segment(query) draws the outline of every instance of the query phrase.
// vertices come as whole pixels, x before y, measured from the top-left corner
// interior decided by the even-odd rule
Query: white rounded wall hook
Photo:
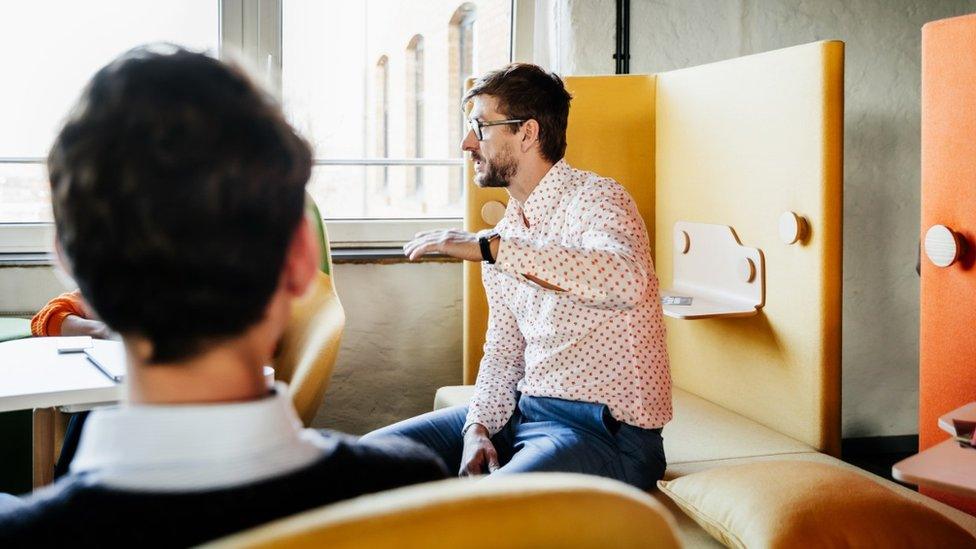
[[[506,209],[505,205],[498,201],[489,201],[484,204],[481,209],[481,216],[484,222],[494,227],[504,216]]]
[[[676,231],[674,238],[674,246],[677,251],[681,254],[687,254],[690,250],[690,237],[686,231]]]
[[[807,222],[803,217],[791,211],[788,211],[781,214],[778,224],[778,228],[780,239],[786,244],[791,245],[801,241],[806,237],[807,231]]]
[[[927,230],[924,240],[924,246],[925,252],[930,261],[936,266],[941,267],[949,267],[957,261],[964,251],[964,241],[960,235],[951,229],[943,225],[934,225]]]

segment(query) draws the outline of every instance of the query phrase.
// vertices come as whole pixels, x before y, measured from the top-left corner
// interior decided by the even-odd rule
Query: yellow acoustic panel
[[[566,160],[574,167],[594,172],[614,179],[626,187],[633,196],[648,228],[650,241],[654,243],[654,76],[642,75],[621,76],[568,77],[564,79],[567,88],[573,96],[568,123]],[[466,262],[464,266],[464,295],[463,346],[464,384],[471,384],[475,381],[482,353],[487,325],[487,304],[481,281],[480,263]],[[495,199],[507,205],[508,193],[500,189],[479,189],[472,184],[473,168],[469,159],[466,171],[466,189],[465,230],[476,231],[491,227],[482,219],[481,212],[484,204]]]
[[[744,246],[760,248],[765,256],[766,278],[765,304],[755,317],[696,320],[667,319],[669,353],[675,385],[833,455],[839,455],[840,440],[843,74],[844,43],[829,40],[657,75],[656,100],[657,271],[663,288],[671,287],[673,260],[672,226],[680,220],[733,226]],[[779,217],[790,210],[808,220],[808,235],[797,244],[787,244],[779,237]],[[703,441],[708,439],[708,425],[702,427]]]

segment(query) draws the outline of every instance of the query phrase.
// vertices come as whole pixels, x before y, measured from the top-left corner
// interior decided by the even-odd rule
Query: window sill
[[[0,267],[27,267],[50,266],[54,264],[54,254],[47,252],[39,252],[37,253],[4,253],[0,254]]]
[[[346,248],[332,250],[333,264],[389,264],[412,263],[460,263],[462,260],[447,256],[438,254],[426,256],[416,261],[410,261],[404,254],[402,248]]]
[[[412,263],[460,263],[461,260],[438,254],[426,256],[418,261],[410,261],[403,253],[402,248],[345,248],[332,250],[333,264],[389,264]],[[50,266],[54,264],[54,256],[50,253],[9,253],[0,255],[0,267],[39,267]]]

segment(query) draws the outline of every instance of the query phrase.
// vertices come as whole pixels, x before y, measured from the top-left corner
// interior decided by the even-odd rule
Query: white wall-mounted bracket
[[[764,306],[765,292],[765,269],[763,252],[757,248],[749,248],[742,245],[733,228],[723,225],[696,223],[680,221],[674,224],[673,287],[661,292],[664,315],[680,319],[696,319],[753,316]]]

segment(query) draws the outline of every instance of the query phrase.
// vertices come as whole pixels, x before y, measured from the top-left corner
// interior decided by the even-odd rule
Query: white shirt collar
[[[98,484],[121,489],[155,491],[187,491],[215,489],[250,483],[296,470],[323,456],[329,444],[327,440],[315,431],[303,429],[288,396],[287,385],[278,382],[272,395],[258,400],[233,403],[178,405],[127,405],[93,412],[85,424],[78,451],[71,465],[71,473],[89,472]]]

